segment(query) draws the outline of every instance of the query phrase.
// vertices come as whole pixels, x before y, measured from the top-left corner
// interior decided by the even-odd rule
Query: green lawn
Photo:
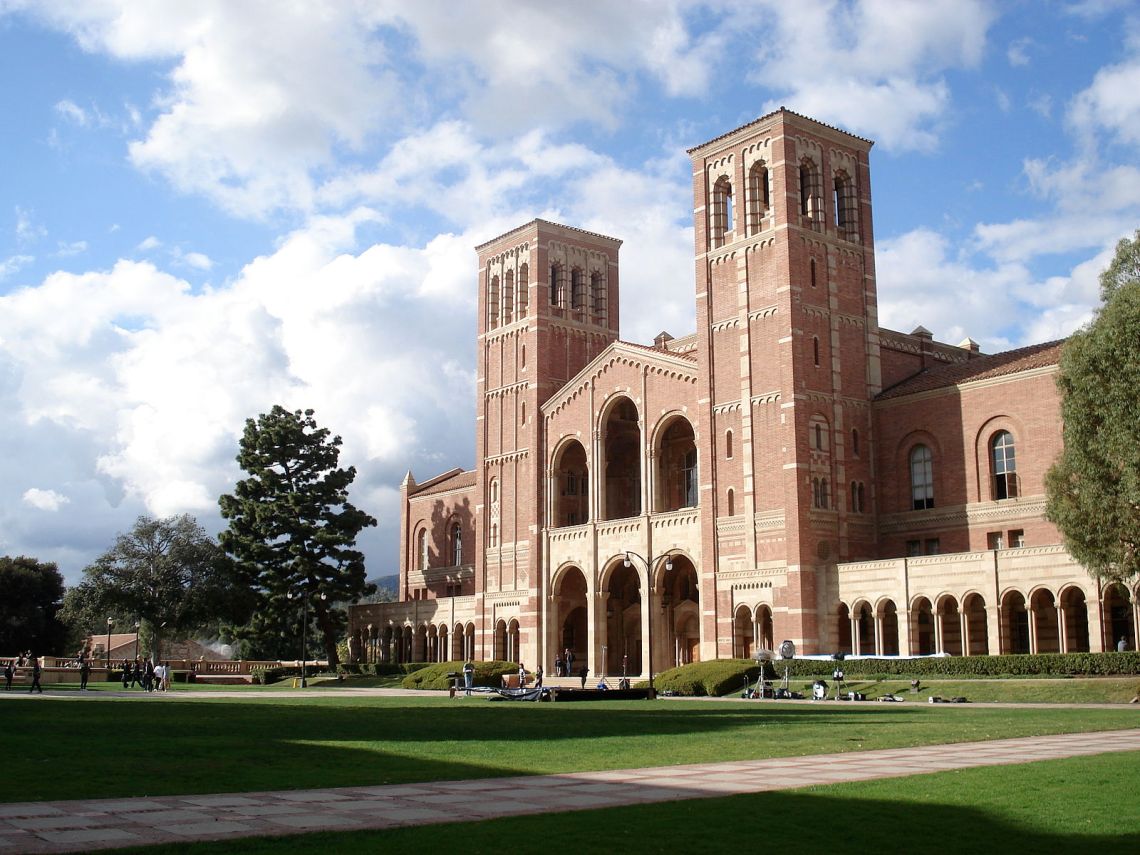
[[[1140,850],[1140,816],[1132,789],[1140,777],[1140,751],[1012,766],[1001,766],[787,791],[465,823],[349,833],[319,833],[287,837],[236,839],[216,843],[124,850],[143,853],[192,852],[196,855],[223,853],[416,852],[449,848],[466,853],[547,853],[553,851],[690,852],[775,851],[834,852],[922,852],[989,853],[996,852],[1133,853]]]
[[[439,697],[363,697],[289,698],[270,691],[236,698],[136,694],[122,699],[80,695],[0,700],[0,730],[5,736],[5,775],[0,778],[0,801],[178,794],[360,785],[574,771],[811,754],[1043,734],[1136,727],[1140,722],[1137,708],[1023,710],[908,704],[786,704],[689,701],[528,704]]]
[[[869,700],[889,694],[905,697],[905,702],[927,703],[930,696],[948,698],[961,696],[973,703],[1127,703],[1140,692],[1140,677],[1097,677],[1093,678],[1031,678],[999,679],[977,678],[922,680],[918,693],[911,692],[910,680],[891,680],[873,681],[852,679],[847,682],[848,689],[865,693]],[[812,681],[792,680],[791,687],[810,697]],[[829,698],[835,694],[834,681],[828,676],[823,676],[829,687]],[[731,694],[739,697],[739,690]]]

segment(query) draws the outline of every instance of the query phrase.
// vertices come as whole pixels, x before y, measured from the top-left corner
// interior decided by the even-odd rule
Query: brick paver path
[[[1140,728],[1120,731],[1084,733],[762,760],[417,784],[229,794],[0,804],[0,852],[66,852],[119,846],[294,833],[326,829],[355,830],[487,819],[497,817],[730,795],[934,772],[980,766],[1008,764],[1140,749]]]

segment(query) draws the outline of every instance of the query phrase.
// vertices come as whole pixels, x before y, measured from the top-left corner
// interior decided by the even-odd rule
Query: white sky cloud
[[[53,512],[57,511],[64,505],[68,504],[70,500],[65,496],[58,493],[53,490],[45,490],[37,488],[30,488],[23,493],[23,501],[30,506],[39,510]]]

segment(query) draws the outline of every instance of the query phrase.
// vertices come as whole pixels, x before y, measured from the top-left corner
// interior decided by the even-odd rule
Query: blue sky
[[[663,329],[680,336],[694,329],[690,166],[685,150],[782,105],[875,140],[871,160],[881,324],[906,331],[921,323],[951,343],[970,335],[989,352],[1064,336],[1089,318],[1097,300],[1096,277],[1118,240],[1140,226],[1140,10],[1129,2],[734,2],[368,2],[321,4],[0,0],[0,148],[6,169],[0,187],[0,433],[0,552],[57,561],[70,581],[140,514],[193,513],[214,533],[220,528],[215,499],[240,477],[234,458],[243,421],[278,404],[316,409],[318,420],[345,438],[341,461],[359,470],[354,500],[382,521],[363,541],[372,576],[393,572],[396,560],[399,480],[410,467],[419,479],[473,461],[475,244],[538,216],[622,237],[622,337],[644,342]]]

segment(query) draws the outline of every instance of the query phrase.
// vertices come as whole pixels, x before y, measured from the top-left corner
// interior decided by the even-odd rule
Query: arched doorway
[[[466,661],[468,660],[464,646],[464,629],[462,623],[457,623],[454,627],[452,634],[452,650],[451,659]]]
[[[475,628],[474,623],[467,623],[465,631],[465,640],[466,652],[463,658],[473,662],[476,656],[475,637]]]
[[[836,613],[836,651],[849,655],[853,654],[852,645],[852,629],[850,609],[846,603],[840,602]]]
[[[1075,587],[1069,587],[1061,593],[1060,601],[1065,627],[1065,652],[1089,652],[1089,630],[1087,604],[1084,592],[1080,589]]]
[[[756,630],[759,648],[770,651],[774,649],[774,634],[772,610],[768,605],[763,604],[756,607],[755,618]]]
[[[658,435],[655,457],[657,468],[655,505],[657,512],[668,512],[698,505],[697,471],[697,452],[693,428],[687,419],[676,415]]]
[[[445,624],[438,627],[438,662],[444,662],[448,660],[449,647],[448,644],[448,628]]]
[[[413,661],[414,653],[414,644],[413,646],[414,630],[410,625],[406,625],[403,629],[400,661],[404,663]]]
[[[878,605],[878,617],[880,624],[880,638],[881,648],[880,653],[884,655],[899,655],[898,620],[897,608],[893,600],[887,598]]]
[[[1104,588],[1102,611],[1104,627],[1105,650],[1115,651],[1121,638],[1125,640],[1126,649],[1132,650],[1136,649],[1136,638],[1132,624],[1132,608],[1130,594],[1123,584],[1113,583]]]
[[[963,600],[963,609],[967,637],[965,655],[988,655],[989,651],[988,636],[988,618],[984,599],[980,594],[970,593]]]
[[[1024,596],[1018,591],[1008,591],[1001,601],[1001,621],[1003,646],[1002,653],[1021,654],[1026,654],[1030,653],[1029,634],[1029,617]]]
[[[856,645],[855,655],[876,654],[875,642],[874,621],[872,609],[869,603],[863,601],[856,605],[855,615]]]
[[[512,619],[509,623],[507,629],[507,661],[514,662],[521,662],[520,641],[521,641],[520,626],[517,619]]]
[[[1060,629],[1058,621],[1058,613],[1053,593],[1047,589],[1039,589],[1031,594],[1030,603],[1031,616],[1034,626],[1035,646],[1034,653],[1061,653],[1060,638]]]
[[[570,440],[559,449],[553,468],[555,479],[553,490],[553,518],[555,527],[573,526],[586,523],[589,519],[589,474],[585,449],[578,440]]]
[[[961,617],[957,599],[949,594],[939,598],[937,616],[941,629],[941,648],[939,652],[943,652],[957,656],[963,655],[962,643]]]
[[[604,673],[614,675],[633,675],[642,673],[642,602],[639,575],[635,566],[625,566],[624,562],[620,562],[614,568],[607,581],[605,602],[606,606],[605,630],[602,645],[605,649]]]
[[[749,659],[755,654],[754,632],[755,628],[752,611],[747,605],[742,604],[736,607],[734,618],[734,637],[733,654],[734,658]]]
[[[919,655],[930,655],[935,653],[935,637],[933,619],[933,612],[930,601],[925,597],[918,597],[913,601],[910,612],[912,632],[911,637],[912,653]]]
[[[604,506],[601,517],[605,520],[622,519],[639,515],[641,511],[641,436],[638,411],[631,399],[623,397],[610,407],[604,421],[602,435],[604,484],[603,489]]]
[[[657,586],[662,622],[666,630],[663,641],[667,647],[663,650],[655,645],[655,656],[660,652],[664,656],[659,660],[664,667],[674,667],[700,660],[699,586],[696,569],[687,556],[677,554],[669,557],[663,565],[659,565],[659,582]],[[654,626],[654,640],[659,634]]]
[[[507,661],[507,626],[505,620],[501,619],[496,622],[495,628],[494,641],[493,658],[498,661]]]
[[[577,667],[587,664],[588,630],[587,585],[583,571],[574,565],[563,569],[555,578],[555,610],[557,636],[554,641],[555,646],[554,655],[559,657],[567,649],[572,650]],[[547,664],[553,674],[553,661]]]

